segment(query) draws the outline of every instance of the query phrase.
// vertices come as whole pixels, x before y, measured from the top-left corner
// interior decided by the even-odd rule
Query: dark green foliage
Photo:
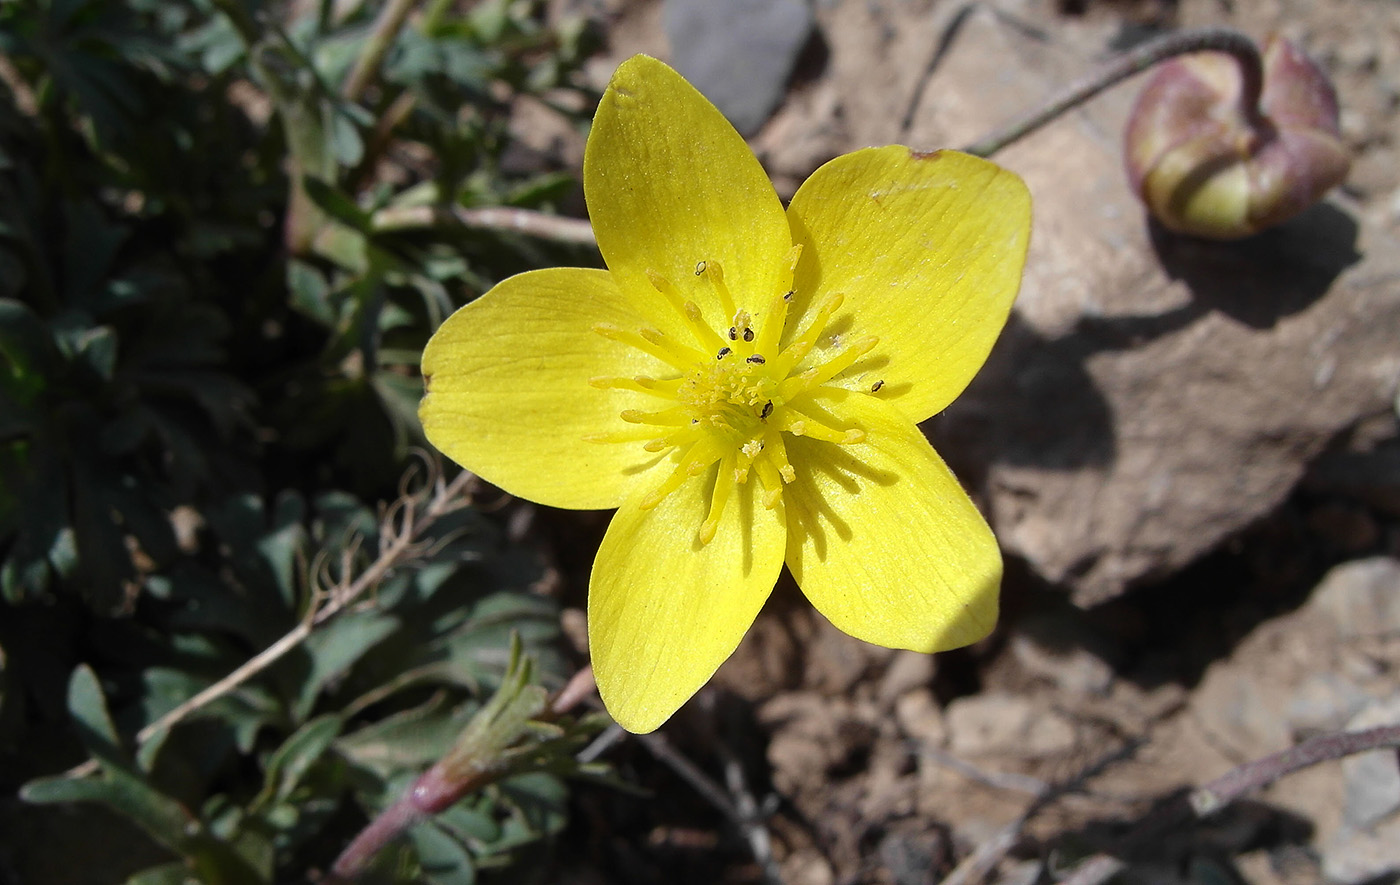
[[[28,837],[0,850],[6,867],[67,877],[52,803],[93,802],[91,840],[118,864],[64,881],[287,881],[328,862],[369,815],[444,750],[506,666],[510,635],[520,635],[546,685],[563,679],[553,604],[529,592],[542,566],[475,509],[457,510],[433,526],[431,551],[412,568],[394,570],[364,603],[327,622],[273,666],[168,732],[137,742],[137,732],[294,629],[343,565],[362,570],[378,548],[380,501],[392,501],[420,441],[417,364],[423,342],[446,314],[497,279],[536,265],[596,262],[596,257],[503,234],[438,227],[379,229],[375,212],[415,205],[548,207],[575,195],[576,181],[560,171],[504,172],[509,96],[570,90],[588,32],[546,29],[536,3],[481,2],[461,16],[447,3],[428,3],[396,36],[372,85],[351,102],[342,86],[364,47],[378,7],[370,2],[339,21],[329,1],[292,20],[284,6],[221,0],[11,0],[0,9],[0,364],[0,764],[2,787],[42,806],[0,807],[0,830],[23,818]],[[506,782],[414,831],[392,862],[403,881],[463,882],[510,861],[514,849],[560,827],[564,807],[560,781],[543,772]],[[384,127],[419,160],[408,168],[385,153]],[[91,756],[100,771],[84,779],[57,774]]]

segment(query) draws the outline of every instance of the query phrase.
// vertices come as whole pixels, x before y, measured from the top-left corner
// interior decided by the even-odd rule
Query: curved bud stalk
[[[1141,94],[1130,117],[1125,136],[1125,162],[1132,186],[1158,220],[1172,230],[1214,239],[1236,239],[1252,235],[1301,213],[1346,177],[1351,157],[1339,134],[1336,94],[1323,72],[1291,43],[1272,35],[1263,50],[1262,82],[1235,57],[1222,52],[1202,52],[1164,62]]]

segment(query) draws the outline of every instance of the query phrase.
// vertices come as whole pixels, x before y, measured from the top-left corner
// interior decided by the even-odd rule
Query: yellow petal
[[[642,511],[634,501],[623,506],[613,519],[598,552],[591,577],[588,604],[590,653],[601,698],[614,719],[630,732],[647,733],[658,727],[701,687],[735,649],[771,591],[783,564],[785,531],[782,504],[770,511],[757,502],[758,483],[751,481],[733,490],[713,540],[702,547],[696,535],[708,511],[715,468],[677,488],[652,510]]]
[[[964,389],[983,362],[1006,321],[1020,284],[1030,231],[1030,198],[1020,178],[988,161],[951,151],[920,154],[900,146],[865,149],[839,157],[819,168],[798,190],[788,209],[794,240],[804,246],[796,284],[795,310],[821,304],[832,292],[845,295],[843,306],[831,319],[830,329],[850,328],[854,334],[879,336],[879,349],[846,374],[846,386],[865,389],[883,379],[882,395],[917,423],[942,410]]]
[[[593,325],[604,322],[635,329],[639,321],[605,270],[559,268],[527,272],[508,279],[449,317],[430,339],[421,363],[428,390],[419,411],[427,438],[449,458],[514,495],[552,506],[581,509],[617,507],[633,487],[656,481],[644,475],[660,458],[643,450],[643,442],[605,443],[586,441],[584,436],[612,432],[636,432],[636,425],[623,422],[619,414],[626,409],[655,409],[659,401],[636,391],[595,389],[589,382],[593,377],[654,375],[663,364],[637,350],[593,332]]]
[[[799,437],[787,438],[788,453],[798,477],[785,491],[789,521],[787,563],[806,596],[835,626],[852,636],[883,646],[929,652],[964,646],[984,637],[996,623],[1002,563],[996,540],[975,506],[922,434],[895,406],[864,394],[833,390],[816,400],[833,414],[866,431],[866,442],[838,447]]]
[[[646,276],[648,269],[667,279],[683,297],[698,304],[713,325],[728,326],[710,277],[695,275],[699,261],[717,262],[738,306],[757,314],[781,289],[791,237],[781,203],[765,173],[748,146],[718,110],[671,68],[652,58],[637,55],[620,65],[600,102],[586,146],[583,171],[586,202],[601,253],[620,284],[635,298],[659,298]]]

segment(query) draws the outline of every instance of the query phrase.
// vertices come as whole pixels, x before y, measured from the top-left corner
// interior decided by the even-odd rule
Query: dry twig
[[[439,469],[433,465],[423,489],[411,493],[406,487],[416,470],[406,475],[400,498],[384,512],[380,522],[379,553],[374,561],[354,578],[349,558],[343,561],[340,577],[333,585],[323,590],[313,590],[312,601],[304,616],[292,630],[229,674],[175,707],[140,730],[135,739],[138,746],[177,724],[195,712],[233,691],[276,662],[307,639],[317,627],[334,617],[384,580],[390,572],[419,558],[431,544],[425,544],[424,534],[440,518],[469,504],[466,493],[476,478],[465,471],[449,482],[444,482]],[[96,760],[90,760],[68,771],[68,777],[85,777],[98,769]]]

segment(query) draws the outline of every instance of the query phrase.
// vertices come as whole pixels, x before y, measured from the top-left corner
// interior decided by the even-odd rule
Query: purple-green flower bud
[[[1132,186],[1156,218],[1171,230],[1216,239],[1234,239],[1252,235],[1301,213],[1346,177],[1351,157],[1339,134],[1336,94],[1323,72],[1291,43],[1274,35],[1264,44],[1262,92],[1256,108],[1243,94],[1246,82],[1238,58],[1223,52],[1198,52],[1163,63],[1138,98],[1125,133],[1125,162]]]

